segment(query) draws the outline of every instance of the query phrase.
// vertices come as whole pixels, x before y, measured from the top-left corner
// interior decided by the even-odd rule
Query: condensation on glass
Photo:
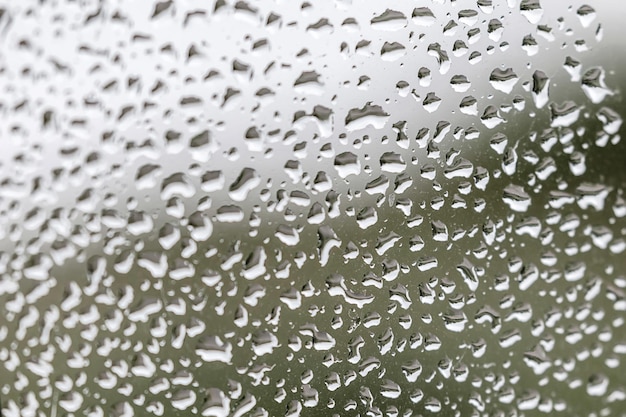
[[[621,137],[625,108],[621,88],[626,85],[621,2],[511,0],[433,1],[282,0],[238,1],[7,0],[0,2],[0,393],[2,416],[431,416],[626,416],[626,379],[624,375],[626,288],[626,146]]]

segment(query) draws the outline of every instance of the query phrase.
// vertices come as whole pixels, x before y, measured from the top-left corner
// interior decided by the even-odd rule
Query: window
[[[2,416],[428,416],[624,416],[626,392],[623,369],[626,271],[625,145],[622,136],[624,70],[626,66],[620,19],[626,12],[621,2],[550,2],[546,0],[318,1],[27,1],[5,1],[0,9],[0,167],[0,389]]]

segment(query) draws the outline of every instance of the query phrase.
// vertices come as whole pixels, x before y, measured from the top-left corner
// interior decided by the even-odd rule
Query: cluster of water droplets
[[[88,416],[179,415],[225,416],[326,415],[408,416],[433,414],[509,416],[542,413],[607,416],[623,412],[626,388],[619,370],[626,347],[624,338],[626,219],[624,175],[604,165],[623,150],[618,95],[610,86],[610,73],[588,56],[596,51],[604,33],[591,5],[530,0],[433,1],[417,7],[404,2],[251,2],[218,0],[206,5],[183,1],[131,2],[19,1],[0,8],[0,90],[1,134],[5,141],[0,182],[0,392],[4,416],[84,415]]]

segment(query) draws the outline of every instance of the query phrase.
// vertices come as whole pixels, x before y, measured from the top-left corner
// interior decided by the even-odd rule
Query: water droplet
[[[605,395],[608,388],[609,383],[609,379],[605,375],[601,374],[592,374],[588,379],[586,389],[588,395],[593,396],[601,396]]]
[[[487,128],[492,129],[505,121],[501,118],[497,109],[493,106],[490,105],[485,108],[481,117],[481,121]]]
[[[582,26],[586,28],[590,26],[596,16],[596,12],[591,6],[587,5],[583,5],[578,8],[576,12]]]
[[[540,4],[539,0],[522,0],[520,3],[520,10],[522,15],[527,19],[529,23],[534,24],[538,24],[542,17],[544,12]]]
[[[503,201],[513,210],[517,212],[523,212],[527,211],[531,203],[531,199],[528,193],[524,191],[523,187],[516,185],[511,184],[505,187],[503,195]]]
[[[412,21],[417,25],[426,27],[431,26],[435,23],[436,20],[434,15],[430,8],[426,7],[418,7],[413,10],[412,15]]]
[[[350,152],[343,152],[335,157],[334,165],[339,174],[342,178],[346,178],[350,175],[358,175],[361,171],[361,165],[358,158],[354,153]]]
[[[519,79],[519,78],[515,73],[512,68],[501,69],[497,68],[492,71],[490,75],[489,80],[491,84],[495,89],[503,92],[509,94]]]
[[[548,103],[549,99],[549,85],[550,81],[546,74],[543,71],[537,70],[533,73],[533,84],[532,86],[533,100],[537,108],[542,108]]]
[[[552,127],[566,127],[570,126],[575,123],[578,119],[580,114],[580,108],[575,102],[571,101],[566,101],[560,104],[553,103],[550,107],[552,119],[551,124]]]
[[[361,108],[353,108],[348,113],[345,120],[347,131],[353,131],[362,129],[368,126],[372,126],[376,129],[381,129],[386,123],[389,117],[389,115],[385,112],[381,106],[368,103]]]
[[[596,67],[588,70],[582,77],[582,89],[590,100],[594,103],[599,103],[603,101],[607,95],[612,95],[612,92],[607,87],[604,80],[605,78],[604,69]]]
[[[250,191],[257,187],[260,183],[260,177],[256,170],[249,168],[243,168],[235,181],[229,186],[229,195],[232,200],[239,202],[246,200]]]
[[[386,9],[383,13],[371,19],[370,23],[373,28],[380,30],[391,31],[395,31],[400,29],[406,26],[407,22],[406,18],[404,14],[396,10]]]

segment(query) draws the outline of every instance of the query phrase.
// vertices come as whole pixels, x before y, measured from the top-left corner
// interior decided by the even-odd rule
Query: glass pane
[[[623,369],[626,271],[626,144],[621,140],[625,59],[622,24],[626,3],[534,0],[437,0],[420,2],[328,0],[193,1],[29,0],[4,2],[0,7],[0,130],[3,148],[0,158],[0,391],[2,416],[428,416],[626,416],[626,380]]]

